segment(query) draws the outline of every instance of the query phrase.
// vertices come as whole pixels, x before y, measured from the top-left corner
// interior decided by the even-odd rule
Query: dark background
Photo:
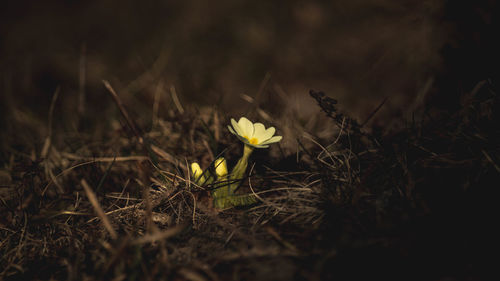
[[[449,96],[456,96],[458,92],[470,90],[478,80],[492,78],[498,65],[496,36],[496,1],[471,1],[467,4],[440,0],[418,1],[374,0],[336,1],[217,1],[180,1],[2,1],[0,12],[0,67],[2,102],[9,96],[9,106],[22,107],[45,115],[56,86],[61,86],[61,99],[65,109],[72,112],[76,109],[81,56],[85,54],[85,87],[87,108],[98,110],[104,108],[102,79],[109,80],[120,94],[149,109],[158,86],[168,96],[168,89],[174,85],[182,102],[203,105],[217,105],[238,112],[237,108],[245,103],[240,97],[241,92],[254,97],[262,86],[264,95],[274,95],[280,90],[288,96],[287,106],[297,107],[306,117],[309,106],[315,104],[306,95],[310,88],[321,90],[340,100],[342,107],[355,116],[364,117],[385,97],[390,98],[377,117],[383,120],[406,113],[420,91],[428,93],[425,98],[440,106],[452,106]],[[165,97],[163,106],[172,103]],[[436,88],[440,89],[438,96],[432,94]]]

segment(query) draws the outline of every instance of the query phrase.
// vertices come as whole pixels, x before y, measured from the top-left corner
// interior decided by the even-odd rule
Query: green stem
[[[249,146],[245,144],[244,147],[243,155],[239,160],[236,165],[233,169],[230,175],[230,179],[231,183],[228,187],[228,195],[232,195],[236,190],[239,186],[246,172],[246,171],[248,164],[248,160],[250,156],[253,151],[253,147]]]
[[[252,196],[236,196],[238,198],[233,198],[235,196],[235,192],[241,183],[246,171],[248,164],[248,160],[250,156],[253,151],[253,147],[246,145],[244,147],[243,156],[239,160],[227,178],[228,180],[227,184],[225,184],[227,188],[223,186],[215,189],[212,194],[214,197],[214,204],[217,208],[221,208],[221,209],[237,205],[246,205],[244,202],[248,204],[255,203],[255,198]]]

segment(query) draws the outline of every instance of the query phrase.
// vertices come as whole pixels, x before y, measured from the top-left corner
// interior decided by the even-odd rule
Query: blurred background
[[[496,26],[497,2],[486,0],[465,4],[441,0],[413,1],[382,0],[318,1],[281,0],[275,1],[131,1],[92,0],[86,1],[8,1],[2,1],[0,12],[0,94],[4,113],[12,107],[28,110],[45,118],[55,89],[60,86],[61,113],[90,112],[104,118],[109,98],[102,83],[103,79],[108,80],[127,103],[132,104],[139,110],[150,111],[156,94],[161,98],[160,108],[174,107],[170,91],[174,87],[181,104],[217,106],[230,114],[241,114],[241,108],[248,105],[242,94],[254,98],[261,107],[275,115],[286,106],[305,118],[317,108],[308,94],[309,89],[321,90],[339,101],[344,110],[363,120],[385,97],[389,98],[374,122],[383,122],[412,110],[416,101],[429,100],[444,107],[453,104],[449,97],[470,89],[477,80],[494,77],[498,63],[494,56],[498,49]]]

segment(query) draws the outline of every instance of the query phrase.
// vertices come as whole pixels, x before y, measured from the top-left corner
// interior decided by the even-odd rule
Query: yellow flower
[[[275,133],[275,128],[270,126],[267,130],[262,123],[253,123],[245,117],[241,117],[237,123],[233,118],[231,121],[232,126],[227,126],[230,132],[235,135],[243,142],[247,145],[252,147],[259,148],[265,148],[269,147],[269,144],[279,142],[282,138],[282,136],[273,136]]]

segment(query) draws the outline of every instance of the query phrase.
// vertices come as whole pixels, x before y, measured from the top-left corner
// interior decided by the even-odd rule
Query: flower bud
[[[194,162],[191,165],[191,172],[194,182],[199,185],[206,182],[206,179],[204,175],[202,174],[204,173],[198,163]]]
[[[215,162],[215,170],[218,177],[219,178],[221,178],[227,176],[228,172],[226,160],[222,157],[219,157]]]
[[[191,173],[193,177],[195,180],[201,176],[203,172],[201,168],[198,163],[194,162],[191,165]]]

